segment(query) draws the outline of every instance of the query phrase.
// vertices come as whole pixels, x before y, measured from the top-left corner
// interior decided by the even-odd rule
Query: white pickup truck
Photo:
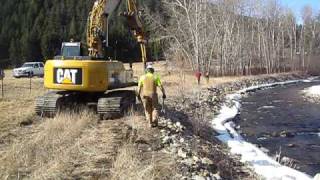
[[[22,67],[13,69],[13,76],[17,78],[24,77],[26,77],[31,76],[31,77],[35,76],[42,77],[44,76],[44,64],[41,62],[26,62],[28,63],[24,63]]]

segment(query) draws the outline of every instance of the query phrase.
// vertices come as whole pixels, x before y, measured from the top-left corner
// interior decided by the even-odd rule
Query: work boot
[[[155,128],[159,126],[157,125],[159,124],[153,123],[151,124],[151,128]]]
[[[155,121],[151,122],[152,129],[153,128],[158,127],[158,121]]]
[[[154,124],[157,128],[158,126],[158,121],[155,121]]]

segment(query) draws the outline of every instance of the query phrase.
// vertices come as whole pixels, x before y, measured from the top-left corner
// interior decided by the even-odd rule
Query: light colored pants
[[[145,114],[147,121],[151,122],[150,123],[150,126],[157,126],[158,124],[158,109],[157,111],[158,105],[158,97],[157,95],[153,95],[153,97],[151,98],[147,96],[144,96],[142,100],[143,102]]]

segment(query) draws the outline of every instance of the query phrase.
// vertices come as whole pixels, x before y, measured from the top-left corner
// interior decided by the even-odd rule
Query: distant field
[[[43,79],[35,77],[31,79],[31,92],[30,89],[30,79],[26,78],[22,78],[18,79],[12,77],[12,70],[6,70],[5,72],[6,76],[4,80],[4,95],[3,99],[0,95],[0,139],[4,134],[9,133],[5,131],[13,126],[15,126],[23,121],[28,117],[32,116],[34,112],[33,111],[33,107],[35,98],[41,94],[42,94],[46,91],[43,87]]]

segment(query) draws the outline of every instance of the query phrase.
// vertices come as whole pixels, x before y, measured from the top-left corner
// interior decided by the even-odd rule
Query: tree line
[[[279,0],[195,0],[138,0],[139,7],[142,11],[145,29],[149,39],[148,48],[149,59],[158,59],[165,58],[169,63],[181,65],[193,71],[198,71],[215,75],[248,75],[262,73],[274,73],[301,70],[306,70],[316,64],[320,51],[320,13],[313,11],[311,7],[306,6],[301,11],[303,21],[298,23],[294,13],[289,9],[282,6]],[[44,0],[40,1],[34,0],[4,0],[0,10],[0,66],[5,67],[18,65],[26,61],[43,61],[50,58],[59,53],[62,41],[69,41],[71,37],[77,41],[86,42],[86,20],[95,0]],[[140,55],[137,44],[126,25],[125,19],[117,15],[127,7],[124,2],[115,14],[110,19],[110,44],[112,48],[110,54],[111,58],[127,61],[138,60]]]
[[[177,62],[195,71],[206,72],[216,75],[246,75],[262,73],[275,73],[299,70],[307,70],[312,64],[317,63],[320,47],[320,16],[319,12],[313,12],[312,8],[307,6],[303,8],[301,12],[303,21],[299,24],[292,10],[288,9],[281,5],[278,0],[214,0],[199,0],[195,1],[191,0],[162,0],[165,11],[165,15],[154,15],[149,12],[148,21],[155,32],[154,38],[161,40],[169,45],[165,52],[166,59]]]
[[[2,0],[2,4],[0,7],[0,67],[13,67],[19,65],[27,61],[44,61],[51,58],[60,53],[61,43],[72,39],[86,43],[86,28],[88,15],[92,7],[95,0],[6,0]],[[110,32],[110,45],[112,49],[110,53],[111,58],[124,60],[139,59],[139,50],[137,44],[126,25],[125,18],[118,16],[118,14],[126,9],[126,4],[123,2],[117,12],[115,12],[110,21],[111,26]],[[159,4],[156,0],[140,0],[141,7],[144,6],[156,9]],[[154,50],[157,45],[151,42],[149,51],[158,53],[158,50]]]

